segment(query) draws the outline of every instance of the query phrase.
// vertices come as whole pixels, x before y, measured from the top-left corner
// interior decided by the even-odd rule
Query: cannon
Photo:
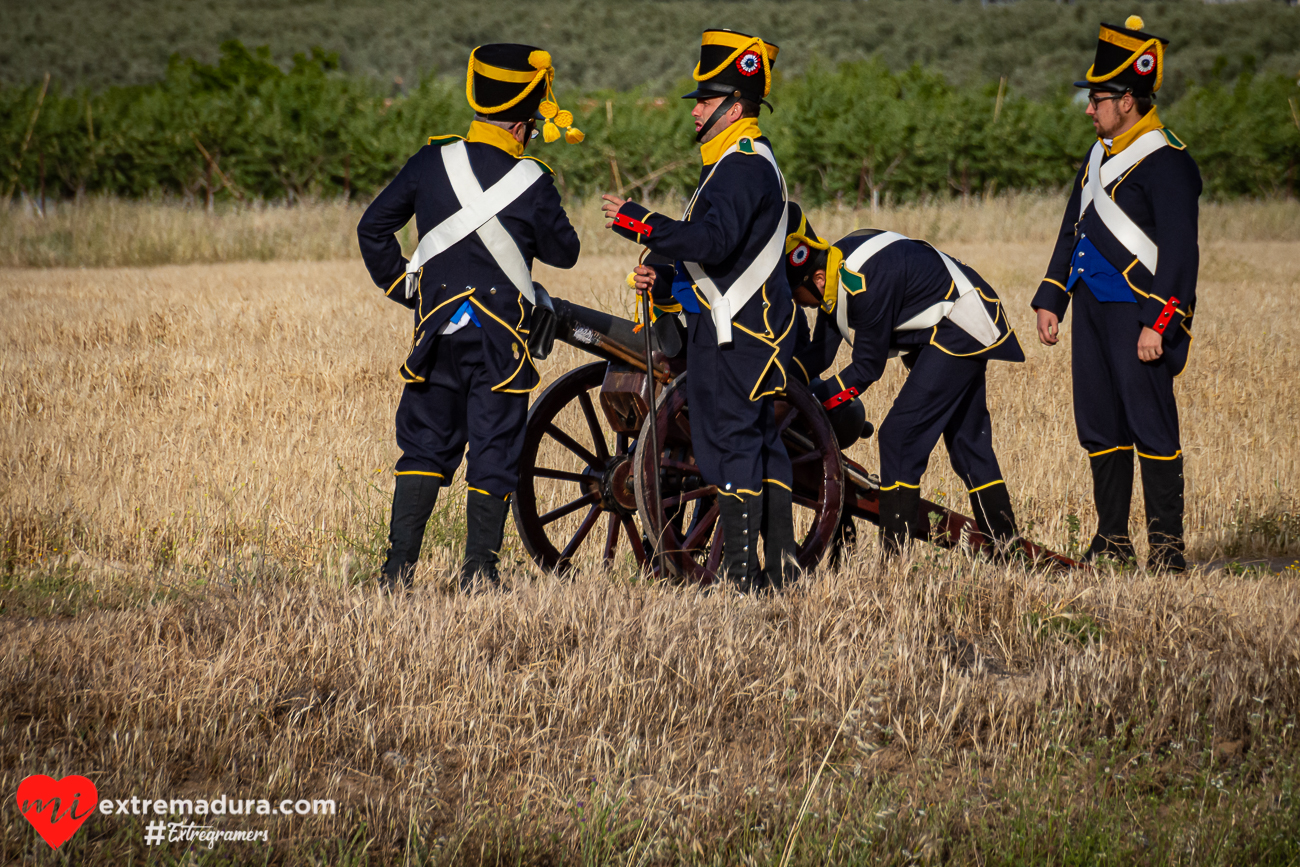
[[[711,583],[719,567],[722,549],[715,488],[705,484],[692,455],[685,377],[689,375],[680,348],[680,328],[672,318],[662,317],[654,327],[653,370],[635,347],[644,340],[631,321],[555,298],[555,338],[598,358],[560,376],[536,398],[528,414],[513,513],[524,548],[541,569],[564,573],[580,558],[596,555],[606,567],[630,558],[636,567],[660,577],[701,584]],[[826,411],[807,387],[793,380],[776,399],[776,419],[794,469],[793,495],[799,567],[810,571],[828,555],[836,559],[852,531],[846,515],[879,524],[878,479],[843,454]],[[932,517],[927,540],[943,547],[965,546],[975,550],[991,547],[972,519],[925,500],[921,508]],[[1052,568],[1074,568],[1079,563],[1025,541],[1023,554]],[[649,442],[653,423],[658,453],[637,445]],[[651,487],[657,475],[658,499]]]

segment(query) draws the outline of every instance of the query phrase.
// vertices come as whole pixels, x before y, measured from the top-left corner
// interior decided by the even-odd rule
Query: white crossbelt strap
[[[788,195],[785,182],[770,148],[759,141],[751,141],[756,153],[766,159],[777,173],[782,193],[781,215],[773,234],[759,253],[725,292],[721,292],[699,263],[687,261],[683,263],[688,273],[709,301],[719,345],[726,345],[732,342],[732,318],[764,284],[781,261],[787,233]],[[689,214],[701,190],[724,159],[738,150],[738,143],[726,151],[697,190],[687,208]]]
[[[852,271],[860,272],[867,261],[883,249],[896,241],[907,240],[906,236],[890,231],[886,231],[872,237],[849,254],[842,265]],[[837,328],[846,341],[853,343],[854,333],[848,322],[847,314],[849,298],[842,283],[836,286],[835,319]],[[839,280],[838,272],[833,278]]]
[[[980,295],[968,277],[951,258],[931,245],[926,245],[936,252],[944,264],[957,290],[957,301],[940,301],[900,325],[895,326],[895,331],[913,331],[932,327],[947,318],[986,347],[993,345],[1000,335],[996,325],[990,317]],[[883,232],[873,237],[853,251],[844,261],[844,266],[853,271],[861,271],[868,261],[887,246],[899,240],[908,240],[905,236],[894,232]],[[836,304],[836,326],[848,342],[853,342],[853,332],[848,323],[847,315],[848,299],[841,284],[838,289]]]
[[[496,216],[516,200],[544,174],[534,160],[523,159],[486,191],[482,189],[471,168],[465,143],[458,141],[442,148],[441,155],[454,194],[462,208],[429,231],[421,240],[406,269],[406,298],[414,296],[417,274],[424,263],[475,232],[515,287],[533,304],[534,298],[531,275],[527,263],[517,245]]]
[[[1141,136],[1128,147],[1103,164],[1102,159],[1106,149],[1100,140],[1094,145],[1089,157],[1088,179],[1081,194],[1079,218],[1082,218],[1090,204],[1095,208],[1098,216],[1113,236],[1154,275],[1157,266],[1158,248],[1145,233],[1105,192],[1105,188],[1143,159],[1169,143],[1160,130],[1153,130]]]

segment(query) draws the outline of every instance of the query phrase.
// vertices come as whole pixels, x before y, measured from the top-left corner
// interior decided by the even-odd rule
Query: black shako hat
[[[559,127],[566,127],[565,140],[571,143],[582,142],[583,134],[573,126],[574,119],[571,112],[559,109],[553,94],[554,67],[549,52],[528,45],[498,43],[478,46],[470,52],[466,83],[466,98],[476,114],[493,121],[514,122],[528,121],[539,114],[544,118],[543,137],[548,144],[560,138]]]
[[[787,225],[790,229],[784,246],[785,254],[785,266],[788,283],[792,289],[806,283],[816,270],[826,268],[830,244],[822,240],[813,229],[799,204],[790,201],[788,208]],[[828,273],[827,280],[833,279],[835,275]],[[815,287],[809,286],[810,290],[816,294]]]
[[[1087,72],[1084,80],[1075,82],[1076,87],[1120,93],[1131,91],[1136,96],[1151,96],[1162,84],[1164,60],[1164,46],[1168,44],[1168,40],[1142,32],[1144,23],[1141,17],[1133,15],[1127,18],[1123,27],[1105,23],[1101,24],[1094,63]]]
[[[711,29],[703,32],[699,61],[693,73],[697,88],[681,98],[686,99],[712,98],[721,96],[742,98],[757,102],[764,102],[771,89],[771,70],[779,50],[778,46],[765,42],[761,38],[723,29]]]

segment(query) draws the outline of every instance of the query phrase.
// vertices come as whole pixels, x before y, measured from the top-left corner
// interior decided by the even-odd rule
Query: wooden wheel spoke
[[[605,542],[602,554],[602,561],[607,566],[612,563],[617,547],[620,528],[620,517],[613,512],[609,512]]]
[[[710,535],[718,522],[718,505],[714,503],[682,542],[681,548],[686,551],[690,551],[699,547]]]
[[[719,526],[713,537],[711,547],[705,563],[705,568],[709,574],[717,576],[720,566],[723,550],[723,541],[720,527]]]
[[[562,517],[578,510],[585,506],[600,502],[600,492],[590,492],[582,497],[554,509],[540,516],[540,522],[544,525],[549,524]]]
[[[536,477],[575,482],[580,484],[589,483],[599,484],[601,476],[591,473],[579,473],[544,467],[538,467],[532,470],[532,475]]]
[[[817,511],[820,507],[820,503],[814,498],[798,494],[795,494],[792,499],[795,504]]]
[[[561,553],[562,559],[569,560],[594,528],[604,508],[597,504],[592,506],[579,528]]]
[[[663,457],[660,461],[661,468],[666,469],[672,469],[687,475],[698,477],[703,476],[698,466],[669,458]]]
[[[638,530],[637,526],[630,516],[622,516],[621,521],[635,556],[639,562],[643,563],[647,560],[647,555]]]
[[[790,427],[793,422],[800,414],[798,408],[791,407],[785,417],[778,426],[778,435],[783,434]]]
[[[604,471],[607,463],[595,455],[579,443],[572,437],[553,423],[546,426],[546,432],[562,445],[584,461],[595,470]]]
[[[712,495],[716,493],[716,486],[704,486],[675,496],[663,498],[662,505],[665,510],[673,508],[681,504]]]
[[[819,452],[811,451],[802,454],[797,457],[791,459],[791,464],[793,465],[805,463],[813,461],[820,461],[822,456]]]
[[[603,460],[607,462],[610,456],[604,434],[599,423],[595,408],[589,392],[584,391],[579,394],[578,398],[590,432],[597,455]]]

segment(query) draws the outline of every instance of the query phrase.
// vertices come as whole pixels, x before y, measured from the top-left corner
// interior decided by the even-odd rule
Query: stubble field
[[[1188,555],[1203,566],[1178,579],[1121,571],[1054,576],[922,548],[900,563],[879,566],[870,530],[849,563],[773,600],[644,583],[629,566],[605,572],[594,562],[568,581],[536,572],[508,527],[509,594],[467,599],[450,592],[463,526],[463,482],[442,495],[413,596],[390,600],[368,582],[382,555],[395,456],[391,430],[410,315],[373,289],[359,260],[238,262],[161,266],[0,270],[0,445],[4,572],[0,589],[0,788],[11,793],[27,774],[87,774],[105,797],[338,798],[335,818],[224,820],[223,828],[269,828],[268,847],[145,848],[139,819],[96,816],[56,857],[80,861],[203,859],[390,863],[1011,863],[1064,862],[1293,863],[1300,858],[1295,726],[1300,693],[1300,554],[1298,411],[1300,407],[1300,265],[1294,207],[1245,204],[1205,209],[1196,342],[1179,390],[1188,479]],[[1059,206],[1047,200],[885,212],[875,222],[937,242],[981,271],[1005,298],[1029,362],[989,368],[995,441],[1021,522],[1035,540],[1069,552],[1092,532],[1087,462],[1072,433],[1068,346],[1039,347],[1027,305],[1046,261]],[[620,284],[636,253],[599,235],[592,204],[583,209],[584,259],[572,272],[537,271],[553,295],[626,314],[632,301]],[[0,840],[0,861],[49,860],[49,851],[15,812]],[[969,509],[940,447],[923,484],[927,495]],[[866,398],[870,419],[883,418],[903,377],[896,364]],[[870,220],[869,213],[815,214],[814,225],[831,238]],[[298,247],[330,250],[348,212],[310,218],[324,230]],[[542,368],[546,382],[590,358],[561,345]],[[849,453],[874,470],[873,439]],[[40,233],[9,222],[6,237]]]

